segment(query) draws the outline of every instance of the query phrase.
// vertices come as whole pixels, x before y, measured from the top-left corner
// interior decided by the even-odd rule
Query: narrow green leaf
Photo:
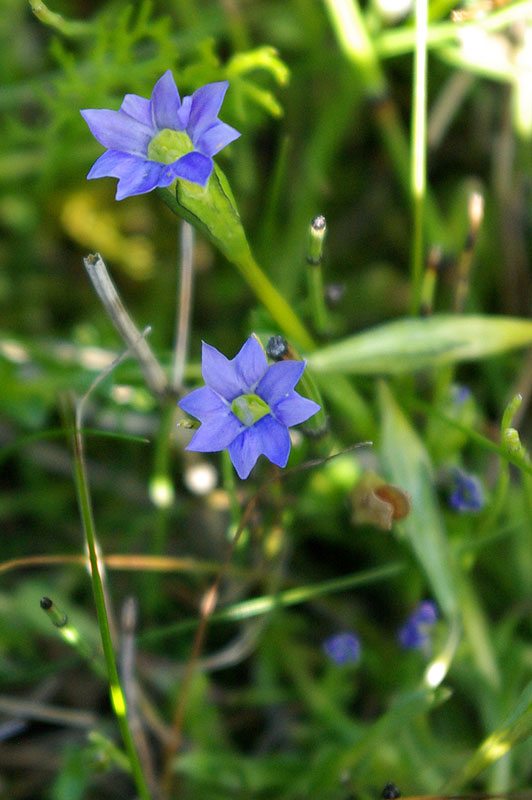
[[[532,321],[526,319],[477,315],[463,316],[442,314],[424,318],[407,318],[387,323],[315,351],[308,358],[309,368],[318,373],[371,374],[398,374],[432,366],[437,366],[470,360],[477,360],[503,353],[512,349],[532,344]]]
[[[412,506],[410,514],[396,527],[407,540],[426,575],[428,582],[441,609],[449,618],[457,615],[457,592],[451,562],[451,556],[442,519],[438,508],[431,462],[422,442],[396,403],[390,390],[383,382],[379,388],[379,401],[382,424],[380,448],[388,480],[410,494]]]
[[[257,597],[231,605],[213,613],[210,618],[210,623],[238,621],[264,615],[278,608],[298,605],[319,597],[335,592],[341,592],[380,581],[385,581],[402,571],[404,567],[401,563],[391,563],[386,565],[326,581],[291,588],[281,592]],[[180,634],[197,627],[199,621],[194,618],[167,625],[163,628],[154,629],[143,634],[139,639],[143,643],[164,638],[172,634]]]
[[[529,738],[532,734],[532,682],[529,682],[526,686],[511,713],[482,743],[474,753],[444,787],[445,791],[453,791],[475,779],[480,773],[510,751],[513,747]]]

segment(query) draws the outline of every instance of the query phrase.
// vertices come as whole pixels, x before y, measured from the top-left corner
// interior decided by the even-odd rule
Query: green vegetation
[[[532,346],[532,1],[413,1],[367,0],[172,0],[135,3],[3,0],[0,22],[0,263],[0,519],[3,533],[0,566],[0,798],[41,800],[320,800],[376,800],[387,781],[397,782],[405,795],[476,790],[503,793],[527,789],[532,772],[532,483],[531,442]],[[308,360],[298,391],[324,405],[320,414],[292,430],[292,452],[284,471],[262,456],[247,481],[239,481],[228,454],[186,451],[194,423],[175,405],[179,398],[201,385],[201,341],[232,358],[253,332],[265,347],[272,336],[286,336],[289,357]],[[209,82],[230,81],[219,117],[242,134],[218,153],[208,195],[191,182],[115,201],[116,179],[85,180],[103,149],[90,133],[80,109],[118,109],[126,93],[149,97],[155,82],[170,68],[183,98]],[[438,620],[419,630],[419,647],[403,649],[397,633],[423,599],[436,603]],[[238,396],[257,398],[261,420],[272,409],[253,391]]]

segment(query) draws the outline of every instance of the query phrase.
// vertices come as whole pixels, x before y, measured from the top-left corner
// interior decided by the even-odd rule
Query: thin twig
[[[137,328],[126,310],[110,277],[104,262],[99,254],[91,254],[83,259],[84,264],[91,281],[116,329],[138,361],[150,390],[157,395],[164,395],[168,388],[168,382],[164,372],[148,344]]]
[[[0,713],[7,714],[25,718],[38,720],[58,725],[86,728],[94,728],[98,722],[98,716],[92,713],[80,710],[75,710],[42,703],[18,697],[13,697],[6,695],[0,695]]]
[[[124,361],[145,338],[151,331],[151,326],[147,326],[143,331],[139,333],[137,339],[129,346],[127,350],[122,353],[118,356],[100,372],[90,386],[86,393],[77,401],[75,410],[76,414],[76,428],[81,431],[85,404],[88,398],[93,391],[118,365]]]
[[[131,768],[132,777],[141,800],[150,800],[150,795],[129,726],[126,703],[118,674],[102,577],[103,565],[98,551],[92,505],[86,469],[82,436],[79,428],[75,427],[74,416],[71,412],[68,419],[72,424],[72,439],[75,480],[79,506],[90,564],[90,572],[99,628],[108,676],[111,704],[117,720]]]
[[[181,226],[180,256],[181,266],[179,292],[178,313],[176,323],[176,331],[174,357],[172,376],[172,388],[177,394],[182,388],[185,365],[187,358],[193,293],[194,273],[193,253],[195,236],[193,227],[187,221],[182,221]]]
[[[121,628],[122,632],[120,658],[120,670],[122,683],[126,700],[127,714],[130,729],[150,792],[153,798],[156,786],[152,755],[139,712],[139,695],[137,681],[135,674],[136,650],[135,634],[137,625],[138,608],[134,597],[128,597],[122,608],[121,621]]]
[[[469,288],[469,285],[474,252],[480,226],[483,218],[484,208],[484,197],[478,192],[472,192],[469,199],[468,210],[469,226],[464,246],[458,264],[456,290],[454,307],[455,313],[462,313]]]

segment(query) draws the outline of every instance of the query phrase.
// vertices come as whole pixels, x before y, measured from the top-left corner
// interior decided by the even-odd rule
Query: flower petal
[[[187,413],[197,418],[203,422],[207,420],[211,415],[223,415],[230,411],[230,406],[217,393],[207,386],[205,386],[192,391],[178,402],[178,406]]]
[[[134,119],[152,129],[153,125],[151,101],[145,98],[135,94],[126,94],[121,104],[120,111],[127,114]]]
[[[146,157],[148,145],[154,133],[148,126],[135,120],[127,114],[121,111],[115,111],[104,109],[87,109],[80,111],[92,133],[99,142],[107,148],[128,153],[134,155]]]
[[[240,132],[223,122],[217,121],[201,134],[195,143],[195,147],[202,153],[208,156],[213,156],[228,144],[241,136]]]
[[[231,445],[235,439],[240,434],[246,430],[244,425],[230,410],[223,416],[217,416],[202,424],[199,429],[194,435],[185,449],[200,452],[214,452],[222,450]]]
[[[198,152],[194,151],[186,154],[171,166],[175,177],[187,180],[202,186],[206,185],[211,174],[214,166],[212,159]]]
[[[302,361],[289,360],[276,363],[270,366],[257,387],[256,392],[271,408],[290,393],[299,380],[306,366],[306,362]]]
[[[92,179],[104,177],[121,177],[133,168],[135,163],[140,160],[136,157],[116,150],[107,150],[98,158],[91,168],[86,179]]]
[[[412,614],[409,619],[410,622],[417,625],[434,625],[438,619],[438,611],[434,601],[427,600],[420,603]]]
[[[180,129],[186,129],[189,121],[192,101],[192,96],[184,96],[181,107],[178,112],[177,116],[180,124]]]
[[[291,391],[287,397],[283,398],[277,403],[273,405],[272,411],[276,418],[285,426],[290,427],[305,421],[320,410],[321,406],[313,401],[300,395],[295,391]]]
[[[270,415],[267,415],[262,418],[250,429],[254,434],[257,439],[260,452],[264,454],[271,462],[281,467],[285,467],[289,457],[291,445],[290,436],[287,427],[279,422]]]
[[[178,114],[181,104],[179,93],[172,73],[169,68],[155,85],[151,97],[153,123],[158,130],[162,130],[166,128],[177,130],[183,129]]]
[[[148,192],[160,185],[164,186],[168,185],[166,173],[167,165],[152,161],[135,159],[132,170],[122,175],[117,187],[116,199],[120,200],[126,197],[140,194]]]
[[[194,92],[191,98],[192,102],[191,107],[190,116],[187,128],[190,136],[195,146],[203,133],[215,122],[229,84],[228,80],[208,84],[200,88]]]
[[[239,352],[232,361],[236,374],[240,381],[240,385],[245,388],[245,393],[254,391],[256,386],[264,375],[268,367],[267,359],[262,347],[255,337],[251,336],[246,341]]]
[[[260,444],[260,437],[257,436],[253,426],[245,429],[230,445],[228,449],[231,460],[240,478],[245,479],[248,477],[258,458],[261,453]]]
[[[204,342],[202,344],[202,375],[205,383],[219,395],[230,403],[238,396],[245,393],[246,387],[237,374],[233,362],[228,359],[214,347]]]

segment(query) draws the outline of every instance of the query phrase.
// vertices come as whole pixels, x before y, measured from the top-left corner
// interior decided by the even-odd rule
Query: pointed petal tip
[[[115,196],[115,200],[120,201],[131,195],[127,194],[129,193],[121,192],[118,185]]]

